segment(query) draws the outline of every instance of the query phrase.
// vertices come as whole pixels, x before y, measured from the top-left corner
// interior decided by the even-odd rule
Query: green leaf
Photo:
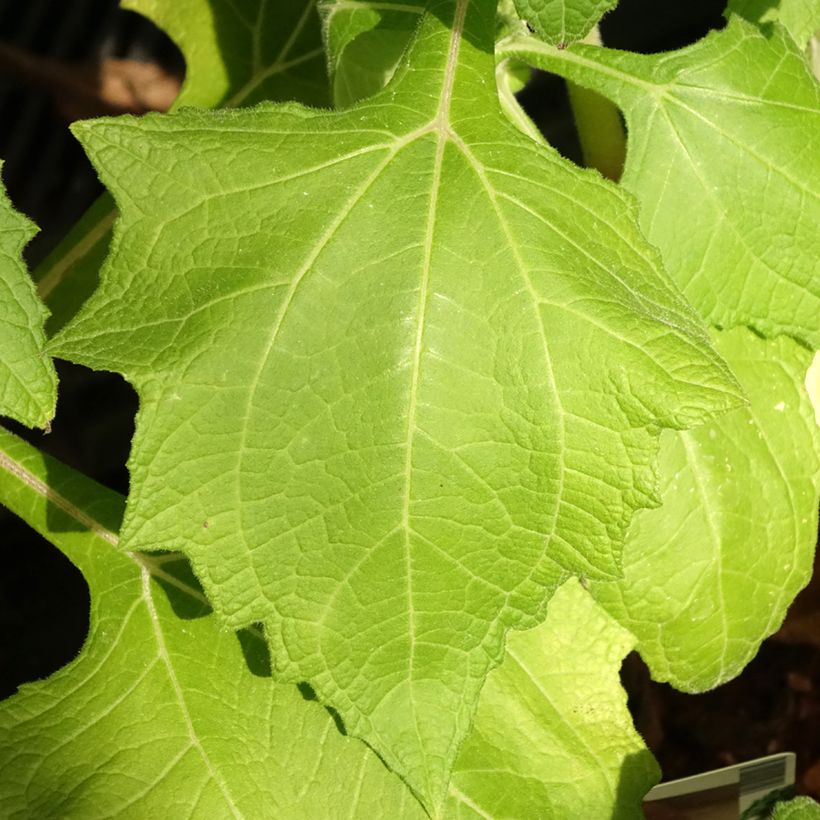
[[[774,811],[772,815],[772,820],[820,820],[820,805],[809,797],[801,796],[789,801],[776,804]]]
[[[501,657],[505,629],[537,624],[546,598],[569,574],[618,577],[622,536],[636,508],[656,504],[654,461],[659,426],[690,426],[739,403],[736,385],[635,224],[632,201],[618,189],[558,158],[517,131],[499,110],[494,83],[494,4],[464,2],[427,14],[405,65],[384,93],[343,113],[322,113],[295,106],[262,106],[246,112],[194,112],[87,123],[75,128],[123,212],[100,289],[53,345],[62,357],[123,373],[142,398],[130,466],[133,487],[122,533],[129,550],[175,549],[187,553],[216,610],[232,629],[263,621],[278,678],[309,682],[341,714],[349,732],[365,739],[411,784],[431,811],[442,799],[458,746],[468,729],[485,674]]]
[[[766,342],[745,329],[713,333],[716,348],[736,372],[752,403],[695,430],[664,433],[660,455],[662,507],[637,514],[624,548],[624,580],[614,583],[592,584],[594,595],[620,623],[637,635],[639,650],[656,678],[688,691],[707,690],[735,676],[755,655],[762,640],[778,628],[792,599],[811,577],[820,485],[820,435],[803,381],[812,354],[785,337]]]
[[[47,427],[54,414],[56,402],[56,376],[52,362],[44,351],[45,341],[44,327],[47,311],[38,299],[31,279],[21,258],[22,250],[36,232],[35,226],[12,208],[0,181],[0,414],[9,416],[30,427]]]
[[[618,673],[622,658],[635,646],[633,637],[604,613],[575,579],[558,589],[550,602],[547,621],[533,630],[510,634],[503,664],[490,673],[481,696],[474,726],[459,755],[449,793],[447,816],[453,818],[492,817],[537,818],[640,818],[642,798],[659,779],[658,766],[633,727]]]
[[[344,108],[374,95],[386,86],[395,72],[424,11],[424,3],[406,3],[399,0],[382,0],[378,2],[338,0],[320,0],[319,8],[323,23],[323,30],[335,107]],[[497,80],[505,111],[523,131],[540,141],[539,132],[518,106],[513,95],[522,88],[531,73],[527,66],[508,60],[497,72]],[[517,17],[511,0],[501,0],[497,11],[496,38],[522,27],[522,22]]]
[[[805,49],[811,38],[820,28],[820,2],[816,0],[729,0],[726,12],[736,14],[757,25],[768,35],[773,31],[773,23],[778,22],[785,27],[800,48]]]
[[[718,326],[750,325],[765,335],[791,334],[815,348],[820,346],[820,280],[816,247],[820,207],[820,87],[809,72],[806,61],[790,38],[778,28],[769,39],[743,20],[733,16],[726,28],[681,51],[656,55],[637,55],[584,45],[560,52],[531,38],[514,37],[499,49],[499,56],[517,56],[607,96],[624,108],[629,134],[629,147],[622,184],[639,199],[642,226],[649,239],[660,248],[667,268],[701,314]]]
[[[122,6],[145,15],[170,36],[182,51],[186,61],[186,80],[174,107],[193,106],[210,108],[248,106],[264,100],[297,99],[307,104],[321,106],[328,104],[328,84],[316,0],[293,0],[272,3],[267,0],[161,0],[121,0]]]
[[[5,818],[44,817],[120,818],[171,817],[357,817],[424,818],[423,812],[407,788],[362,744],[339,734],[330,715],[316,703],[304,699],[297,688],[272,681],[264,642],[254,629],[239,635],[223,630],[177,556],[140,556],[115,549],[123,499],[42,454],[0,429],[0,500],[55,543],[83,573],[91,593],[90,632],[79,657],[47,680],[25,685],[0,707],[0,769],[3,773],[0,813]]]
[[[563,47],[585,37],[605,14],[613,9],[619,0],[514,0],[517,12],[521,19],[526,21],[543,40],[554,45]]]

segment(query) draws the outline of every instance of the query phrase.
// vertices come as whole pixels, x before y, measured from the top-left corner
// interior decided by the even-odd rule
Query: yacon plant
[[[368,817],[634,817],[660,772],[630,722],[617,674],[622,657],[635,646],[657,678],[694,692],[736,676],[809,578],[817,521],[818,435],[805,376],[820,335],[816,229],[820,215],[820,94],[806,54],[819,7],[788,0],[758,16],[756,3],[732,3],[726,28],[678,52],[646,56],[578,44],[613,2],[497,3],[486,0],[438,0],[420,5],[352,0],[265,2],[128,0],[172,35],[189,61],[186,82],[174,113],[83,122],[73,127],[117,205],[103,198],[34,275],[51,321],[19,259],[30,225],[3,205],[0,410],[28,425],[45,426],[54,412],[53,356],[124,375],[140,396],[127,502],[5,432],[0,433],[0,499],[70,557],[88,579],[92,603],[90,635],[77,659],[47,680],[26,685],[0,709],[0,808],[5,816]],[[565,160],[544,143],[511,94],[527,65],[554,71],[572,81],[582,144],[610,156],[623,142],[613,104],[624,112],[629,144],[619,185]]]

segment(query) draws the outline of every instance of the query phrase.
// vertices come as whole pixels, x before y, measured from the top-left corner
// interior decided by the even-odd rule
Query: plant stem
[[[602,175],[614,181],[618,181],[622,173],[626,154],[626,137],[620,113],[617,107],[611,101],[596,93],[567,80],[568,94],[576,125],[584,162],[589,167],[596,168]],[[596,25],[583,41],[592,45],[601,45],[600,33]]]

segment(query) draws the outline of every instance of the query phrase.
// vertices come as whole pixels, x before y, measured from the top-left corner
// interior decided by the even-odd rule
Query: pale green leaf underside
[[[461,750],[450,788],[446,816],[456,818],[492,817],[527,818],[616,818],[620,820],[643,817],[640,801],[660,777],[657,765],[632,725],[618,673],[622,659],[635,643],[631,635],[601,611],[575,579],[565,583],[550,600],[547,622],[534,630],[510,633],[503,664],[490,673],[482,693],[474,726]]]
[[[554,45],[567,45],[583,38],[599,21],[601,17],[617,5],[618,0],[514,0],[518,15],[531,26],[543,40]]]
[[[44,351],[45,342],[44,323],[48,312],[36,296],[35,289],[21,256],[23,248],[36,232],[35,226],[13,208],[0,181],[0,415],[9,416],[30,427],[46,427],[54,414],[56,399],[56,376],[52,362]]]
[[[186,61],[186,80],[175,106],[232,107],[251,105],[264,100],[297,99],[307,104],[326,105],[329,99],[327,77],[316,0],[136,0],[121,0],[121,5],[149,17],[173,39],[182,51]]]
[[[369,741],[431,807],[442,798],[459,743],[466,733],[485,674],[501,655],[505,628],[536,624],[549,593],[571,573],[614,578],[619,572],[619,542],[635,508],[655,504],[653,463],[658,426],[686,427],[738,403],[735,384],[635,225],[631,200],[598,177],[580,171],[518,133],[498,110],[493,80],[494,7],[477,3],[466,20],[470,36],[461,38],[462,4],[451,36],[446,2],[427,17],[403,70],[383,94],[347,112],[327,115],[293,106],[101,121],[76,129],[124,214],[100,289],[53,348],[68,359],[121,372],[137,387],[142,402],[130,466],[133,486],[122,537],[130,550],[179,549],[188,555],[217,611],[233,627],[264,621],[277,673],[283,680],[306,680],[343,715],[348,731]]]
[[[802,796],[786,802],[777,803],[772,814],[772,820],[820,820],[820,804],[808,797]]]
[[[0,815],[5,818],[57,817],[106,818],[187,817],[361,818],[384,817],[421,820],[425,815],[411,793],[364,744],[340,735],[330,715],[315,702],[306,701],[296,688],[272,681],[262,637],[247,631],[242,637],[223,630],[202,596],[184,576],[184,561],[175,556],[139,557],[117,551],[114,531],[123,499],[43,456],[5,431],[0,431],[0,500],[57,545],[81,569],[90,587],[91,603],[89,638],[78,658],[47,680],[27,685],[0,706]]]
[[[785,27],[800,48],[805,48],[813,35],[820,30],[820,2],[815,0],[767,0],[728,0],[727,12],[735,13],[756,24],[766,33],[771,32],[773,23],[778,22]]]
[[[817,251],[817,227],[820,221],[820,91],[801,52],[779,28],[768,39],[749,23],[733,16],[727,28],[682,51],[656,55],[639,55],[580,45],[562,52],[528,38],[509,41],[500,49],[501,55],[516,55],[608,96],[624,109],[629,132],[629,147],[622,184],[639,199],[642,227],[649,239],[661,249],[666,267],[701,314],[720,327],[751,325],[765,335],[790,334],[814,347],[820,346],[820,268]]]
[[[810,580],[817,529],[818,492],[820,488],[820,435],[803,381],[812,354],[783,336],[768,342],[743,329],[714,333],[715,346],[738,376],[752,403],[692,431],[663,433],[660,458],[662,507],[637,514],[624,548],[624,579],[616,583],[593,584],[593,594],[638,640],[638,648],[656,678],[688,691],[707,690],[735,676],[755,655],[761,641],[778,628],[793,597]]]

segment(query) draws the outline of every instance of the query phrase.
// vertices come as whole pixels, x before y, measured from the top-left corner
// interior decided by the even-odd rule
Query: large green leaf
[[[547,621],[536,629],[509,635],[504,663],[490,673],[481,696],[474,727],[461,750],[450,788],[447,816],[455,818],[494,817],[527,818],[618,818],[642,818],[641,800],[659,778],[659,768],[632,725],[618,673],[622,659],[634,645],[634,638],[599,609],[575,578],[557,590],[550,603]]]
[[[693,431],[664,433],[661,451],[662,507],[636,515],[624,550],[624,581],[592,585],[594,594],[618,620],[639,638],[638,648],[656,678],[690,691],[709,689],[736,675],[754,656],[762,640],[778,628],[792,599],[811,577],[820,487],[820,435],[803,381],[812,354],[785,337],[766,342],[745,329],[714,333],[715,344],[740,379],[752,403]]]
[[[44,350],[45,340],[44,327],[47,311],[36,295],[33,283],[21,258],[23,248],[36,232],[35,226],[13,208],[0,181],[0,414],[9,416],[31,427],[46,427],[54,414],[56,399],[56,377],[53,365]]]
[[[817,233],[820,211],[820,89],[795,43],[778,27],[768,38],[746,21],[733,16],[725,30],[711,34],[693,46],[669,54],[639,55],[580,45],[563,51],[517,35],[499,48],[500,55],[517,56],[608,96],[624,109],[629,133],[629,147],[622,184],[636,195],[641,206],[641,224],[649,239],[661,249],[666,267],[699,311],[717,326],[751,325],[767,336],[786,332],[817,348],[820,344],[820,278],[818,274]]]
[[[194,106],[211,108],[246,106],[265,100],[297,99],[307,104],[326,105],[329,101],[325,59],[321,43],[320,23],[315,0],[204,0],[121,0],[121,5],[149,17],[175,41],[186,59],[186,79],[175,106]]]
[[[317,704],[304,699],[297,688],[272,682],[264,642],[253,630],[238,635],[223,630],[177,556],[141,556],[117,550],[116,526],[122,511],[122,498],[46,457],[0,429],[0,500],[57,545],[83,573],[91,594],[90,632],[83,650],[74,661],[47,680],[25,685],[0,708],[0,814],[5,818],[56,817],[99,818],[193,817],[362,818],[424,818],[423,812],[408,789],[364,745],[339,734],[330,715]]]
[[[618,0],[514,0],[518,15],[533,28],[543,40],[554,45],[563,47],[584,37],[598,23],[602,16],[617,5]]]
[[[425,18],[404,67],[382,94],[343,113],[322,113],[295,106],[262,106],[246,112],[194,112],[83,124],[76,130],[123,212],[100,289],[53,345],[58,354],[95,367],[117,370],[136,386],[142,400],[130,466],[133,485],[122,536],[130,550],[179,549],[188,555],[217,611],[232,629],[263,621],[277,674],[284,680],[306,680],[341,713],[349,732],[368,740],[432,808],[442,799],[458,746],[467,731],[486,672],[501,656],[505,629],[536,624],[550,592],[571,573],[609,579],[620,574],[620,543],[635,508],[656,504],[653,462],[660,426],[687,427],[737,404],[737,387],[638,230],[629,196],[538,146],[510,125],[498,107],[494,84],[494,2],[438,3]]]

